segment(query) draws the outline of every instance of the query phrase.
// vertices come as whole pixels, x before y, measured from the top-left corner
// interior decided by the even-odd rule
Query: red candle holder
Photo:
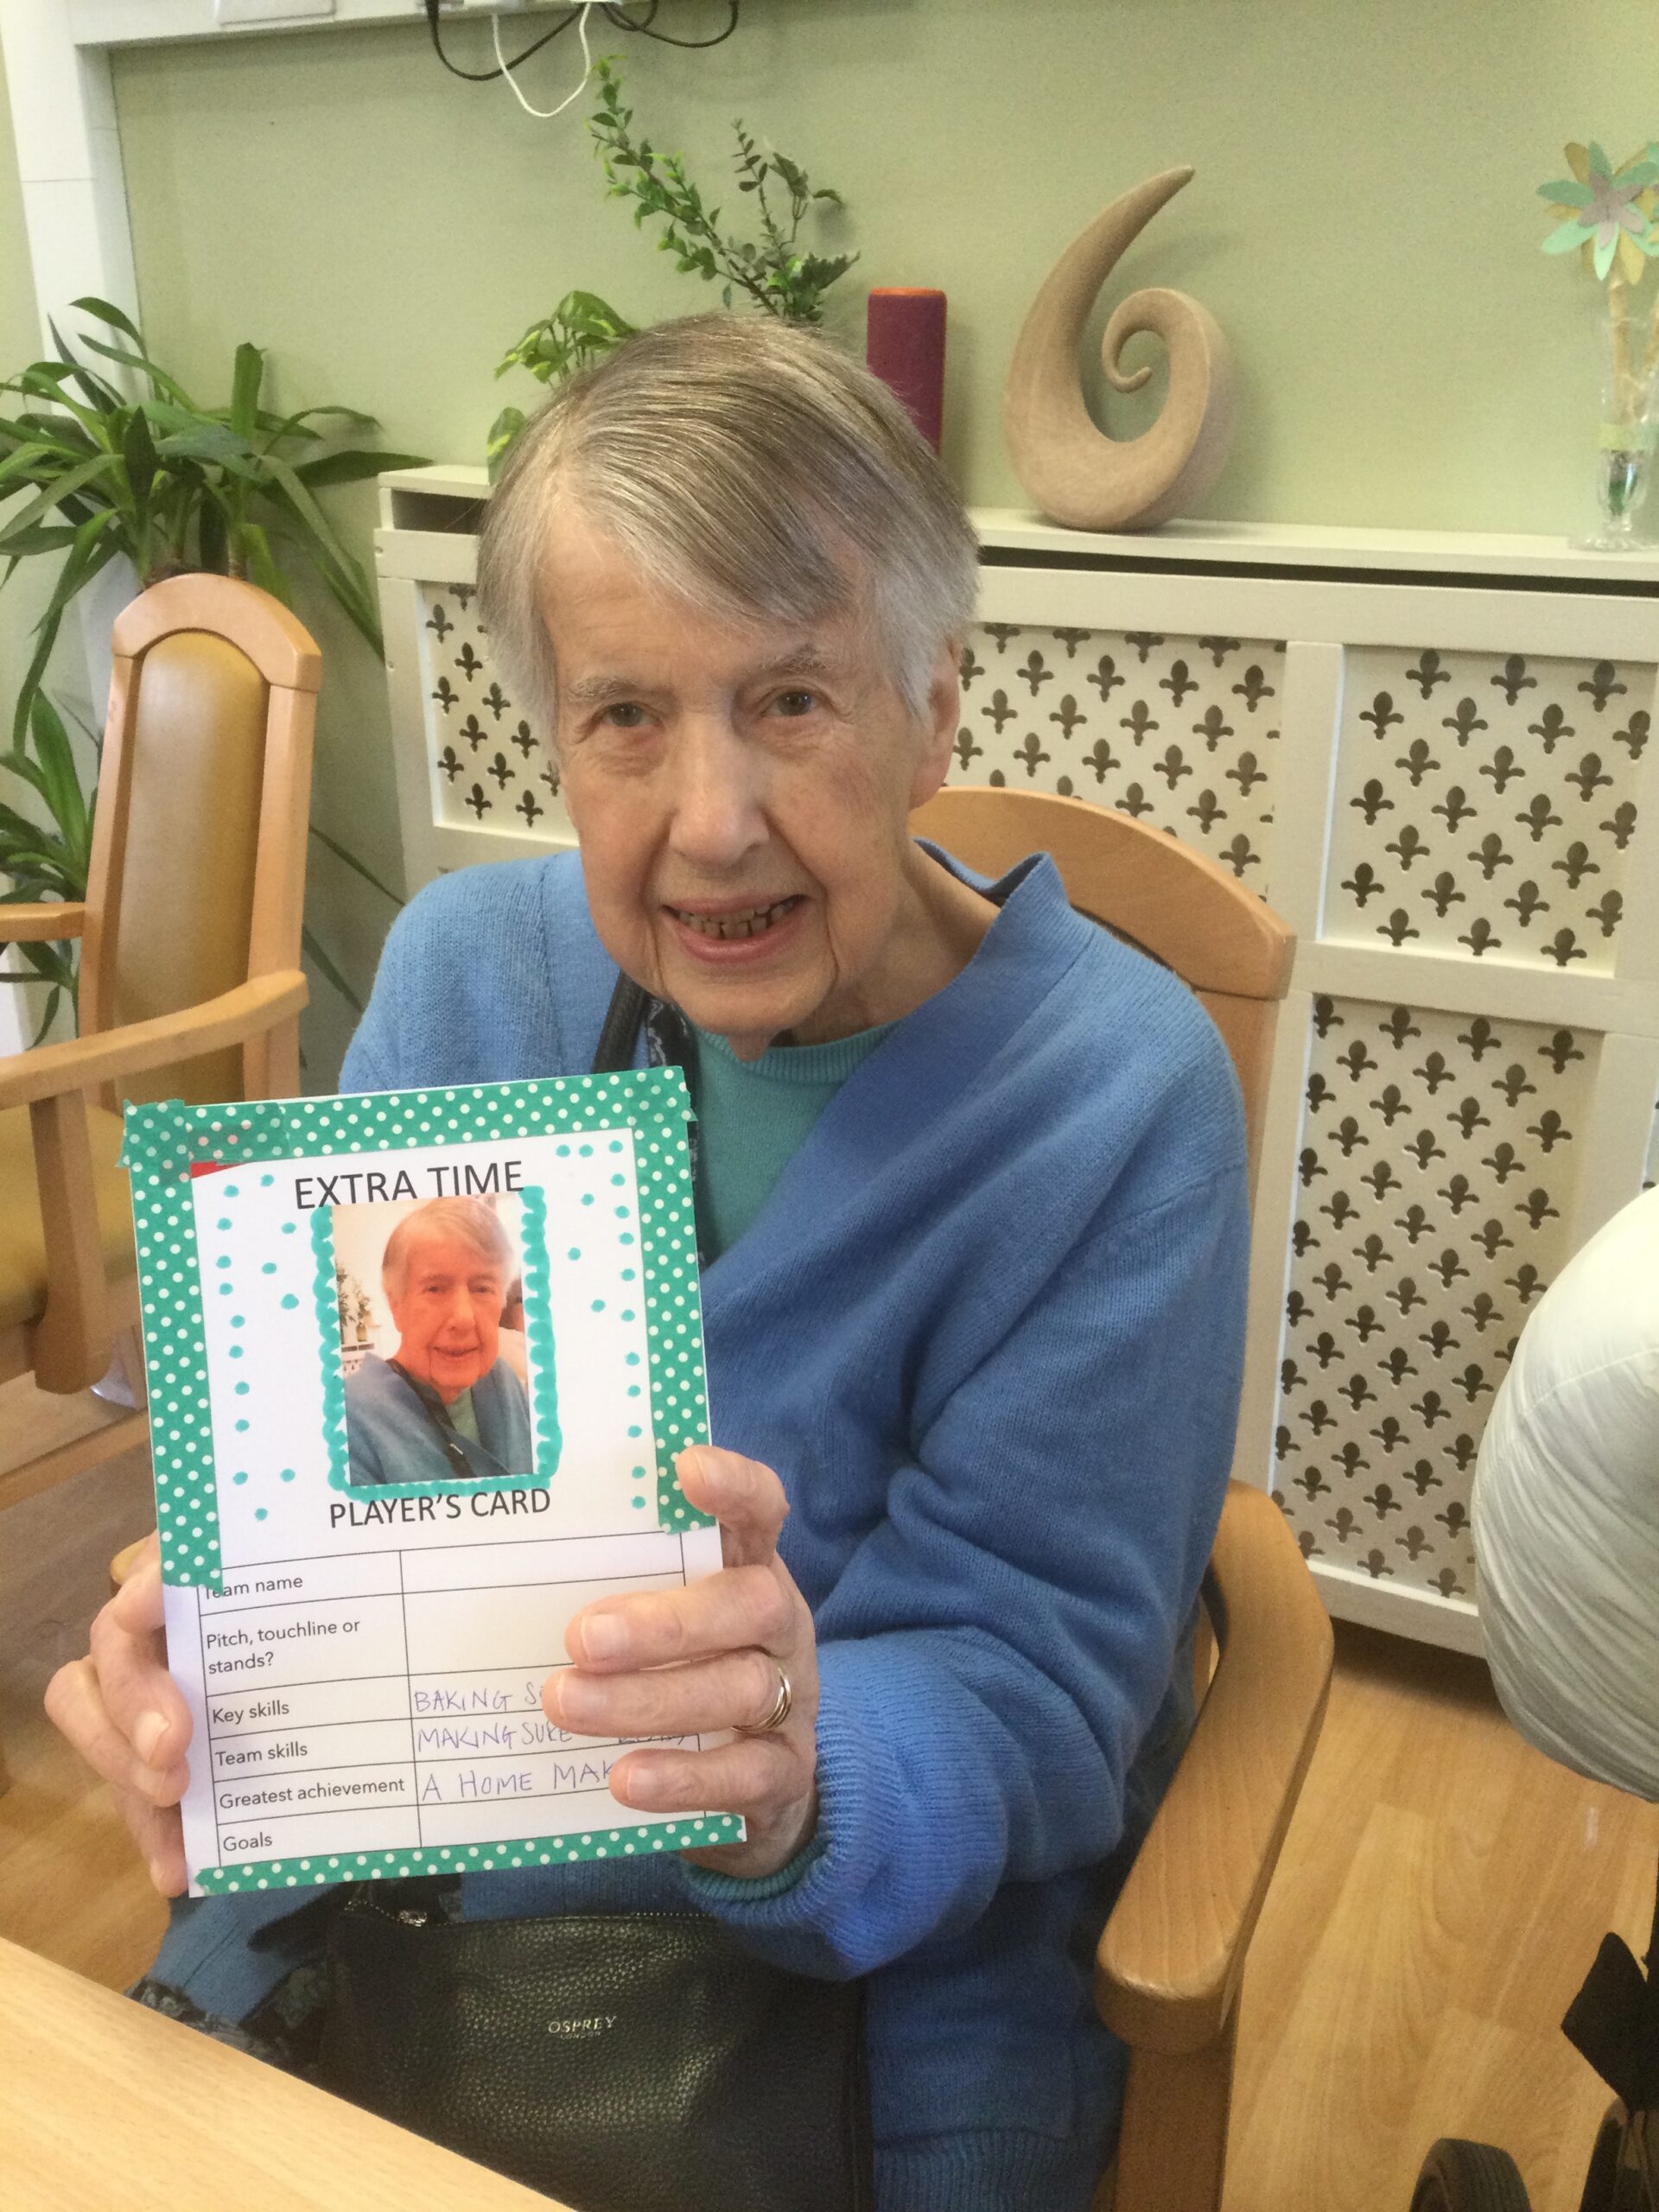
[[[941,439],[947,296],[941,290],[917,288],[881,288],[869,293],[867,321],[867,366],[897,394],[936,452]]]

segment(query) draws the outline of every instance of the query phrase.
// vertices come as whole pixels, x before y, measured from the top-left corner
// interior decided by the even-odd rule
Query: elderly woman
[[[480,1198],[447,1196],[416,1205],[393,1229],[383,1253],[382,1283],[400,1343],[390,1363],[371,1353],[345,1382],[350,1480],[354,1484],[437,1481],[529,1474],[533,1464],[525,1383],[500,1352],[500,1319],[517,1265],[511,1241],[492,1205]]]
[[[493,648],[550,727],[581,855],[471,868],[434,883],[398,921],[343,1076],[349,1090],[557,1076],[683,1052],[696,1108],[707,1360],[720,1447],[683,1455],[683,1488],[724,1525],[727,1570],[684,1591],[602,1600],[575,1618],[544,1702],[559,1725],[600,1737],[747,1731],[711,1751],[633,1750],[610,1777],[623,1805],[741,1812],[747,1841],[681,1859],[493,1873],[467,1883],[468,1916],[696,1905],[766,1958],[817,1977],[864,1976],[881,2212],[1083,2208],[1111,2144],[1123,2058],[1091,2011],[1090,1945],[1179,1745],[1183,1639],[1224,1495],[1240,1376],[1247,1236],[1243,1125],[1231,1069],[1213,1027],[1178,982],[1070,909],[1053,866],[1039,855],[989,883],[908,836],[906,815],[939,787],[958,723],[957,651],[975,601],[976,544],[936,459],[886,391],[818,339],[772,324],[717,316],[652,330],[561,388],[524,438],[490,506],[480,577]],[[162,1888],[182,1885],[175,1817],[187,1750],[181,1707],[158,1667],[154,1577],[123,1592],[53,1698],[60,1720],[118,1784]],[[172,2005],[268,2032],[306,1950],[264,1899],[207,1899],[180,1916],[151,1979]]]

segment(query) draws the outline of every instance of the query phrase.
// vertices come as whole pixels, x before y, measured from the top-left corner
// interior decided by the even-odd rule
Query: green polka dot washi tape
[[[209,1894],[301,1888],[315,1885],[432,1874],[464,1874],[532,1866],[644,1857],[660,1853],[701,1849],[742,1840],[741,1822],[734,1815],[712,1813],[663,1822],[470,1845],[336,1853],[314,1853],[307,1856],[248,1862],[203,1870],[197,1878],[200,1889]]]
[[[647,1354],[637,1421],[638,1479],[654,1464],[658,1524],[667,1529],[709,1524],[683,1497],[673,1471],[674,1455],[690,1444],[709,1440],[691,1177],[684,1125],[690,1111],[683,1076],[673,1067],[563,1079],[424,1090],[235,1106],[194,1106],[178,1102],[130,1105],[122,1160],[131,1178],[159,1524],[166,1579],[175,1583],[219,1586],[220,1551],[204,1300],[229,1294],[229,1276],[204,1284],[193,1198],[202,1171],[552,1135],[598,1146],[632,1132],[635,1192],[594,1149],[594,1231],[604,1231],[622,1263],[619,1276],[644,1312]],[[333,1360],[323,1360],[324,1418],[331,1444],[345,1442],[331,1249],[325,1208],[312,1215],[315,1272],[310,1279],[321,1344],[333,1344]],[[546,1294],[545,1213],[528,1208],[526,1314],[538,1370],[551,1379],[552,1334]],[[557,1423],[551,1386],[537,1408],[538,1479],[557,1460]],[[250,1384],[228,1378],[215,1382],[223,1412],[233,1402],[250,1399]],[[238,1185],[214,1177],[215,1197],[233,1210]],[[235,1402],[231,1427],[241,1433],[256,1409]]]

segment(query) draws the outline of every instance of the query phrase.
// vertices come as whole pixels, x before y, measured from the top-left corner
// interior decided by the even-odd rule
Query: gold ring
[[[782,1727],[787,1719],[792,1708],[792,1690],[789,1677],[782,1664],[774,1658],[779,1686],[774,1705],[766,1718],[758,1724],[738,1726],[736,1732],[754,1735],[773,1732]]]

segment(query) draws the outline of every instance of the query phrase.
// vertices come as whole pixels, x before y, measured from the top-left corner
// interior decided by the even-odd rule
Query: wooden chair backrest
[[[1273,911],[1210,857],[1122,813],[1075,799],[997,787],[949,785],[911,816],[911,827],[982,874],[997,877],[1033,850],[1052,855],[1072,906],[1144,950],[1185,982],[1210,1013],[1231,1055],[1243,1092],[1249,1140],[1252,1192],[1259,1156],[1278,1007],[1288,987],[1295,936]]]
[[[299,966],[315,699],[321,678],[321,652],[293,613],[270,595],[239,580],[207,574],[175,576],[148,589],[122,612],[112,628],[113,666],[88,885],[80,989],[80,1030],[89,1035],[197,1005],[255,977]],[[124,1097],[195,1101],[291,1095],[298,1090],[297,1026],[292,1022],[247,1043],[135,1077],[122,1087]]]

